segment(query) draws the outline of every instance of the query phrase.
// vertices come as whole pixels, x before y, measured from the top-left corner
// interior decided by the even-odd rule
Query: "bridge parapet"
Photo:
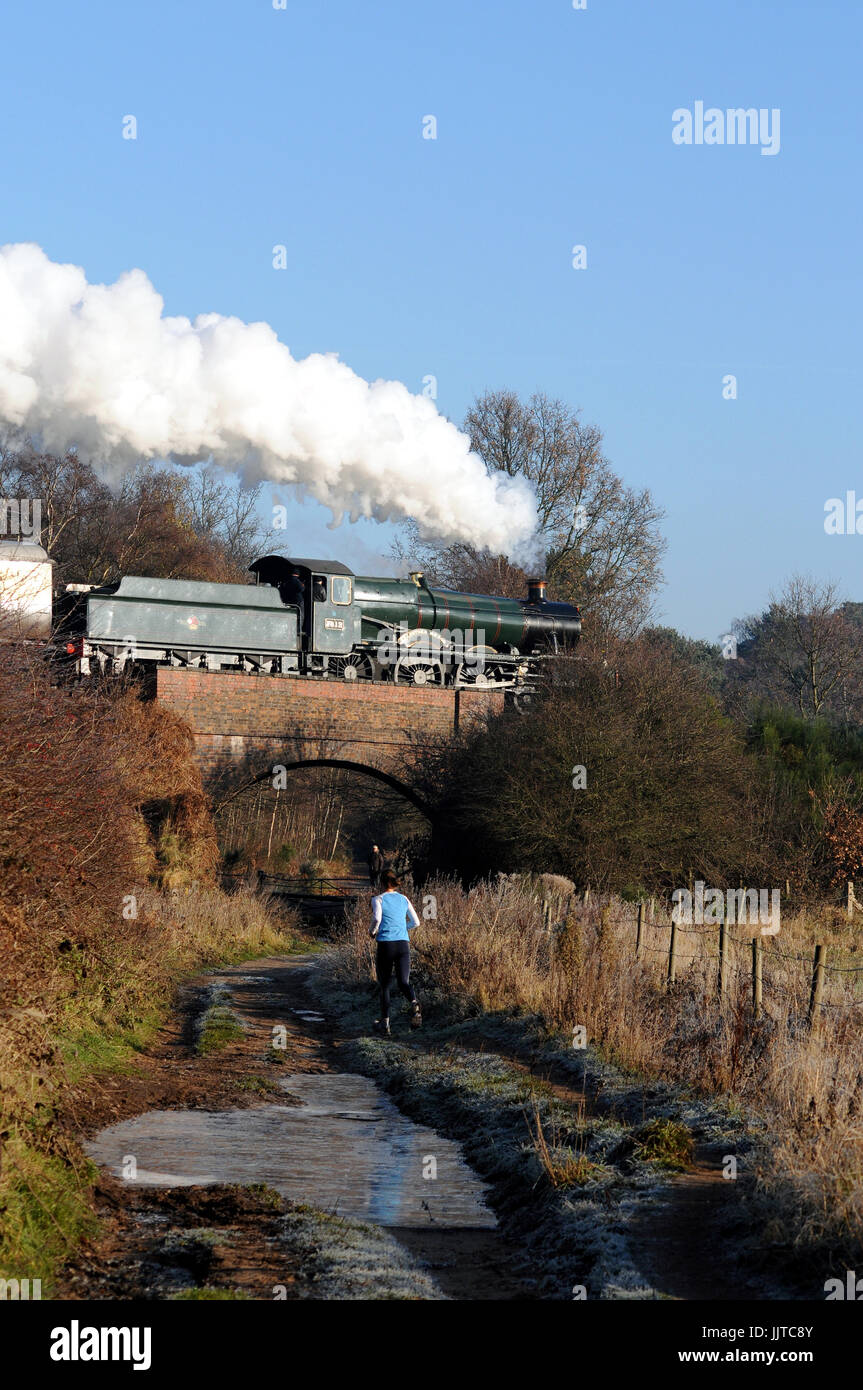
[[[155,697],[182,717],[194,731],[196,755],[206,780],[223,781],[232,767],[260,765],[260,772],[275,764],[312,763],[349,764],[411,785],[413,771],[424,752],[503,709],[504,691],[405,686],[374,682],[321,681],[299,678],[158,668]]]

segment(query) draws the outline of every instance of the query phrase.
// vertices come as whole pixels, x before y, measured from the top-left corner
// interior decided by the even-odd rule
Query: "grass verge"
[[[212,888],[182,895],[141,892],[135,933],[119,932],[109,951],[66,953],[57,968],[62,981],[46,991],[47,1007],[8,1009],[0,1039],[0,1117],[2,1121],[2,1163],[0,1181],[0,1278],[41,1278],[43,1297],[49,1296],[54,1272],[94,1228],[91,1193],[95,1170],[79,1149],[67,1118],[69,1096],[103,1073],[128,1074],[168,1013],[178,982],[209,964],[230,964],[272,953],[286,953],[301,944],[293,917],[273,915],[265,900],[249,894],[226,895]],[[225,1044],[240,1026],[214,1009],[202,1036],[205,1052]]]

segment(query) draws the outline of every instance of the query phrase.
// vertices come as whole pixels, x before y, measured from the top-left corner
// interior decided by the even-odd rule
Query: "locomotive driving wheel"
[[[482,689],[491,687],[496,683],[487,673],[478,671],[474,668],[464,666],[457,668],[454,683],[457,688],[465,688]]]
[[[404,656],[398,660],[394,668],[393,677],[395,682],[403,684],[412,684],[417,686],[434,685],[439,685],[443,683],[443,675],[441,666],[436,662],[423,657]]]
[[[534,706],[536,697],[536,692],[533,688],[521,686],[511,693],[511,701],[514,708],[521,714],[529,713]]]
[[[331,668],[334,675],[347,681],[366,680],[372,678],[372,667],[369,658],[362,654],[352,654],[348,656],[332,659]]]
[[[500,683],[494,663],[498,657],[494,647],[477,645],[465,651],[463,661],[456,667],[454,685],[458,688],[470,687],[477,689],[489,688]]]

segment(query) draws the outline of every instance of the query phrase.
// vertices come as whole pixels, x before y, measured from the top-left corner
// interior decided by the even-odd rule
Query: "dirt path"
[[[257,1107],[247,1126],[248,1136],[274,1109],[302,1103],[279,1084],[285,1078],[318,1075],[336,1080],[349,1071],[339,1053],[352,1036],[323,1016],[305,982],[315,957],[297,956],[262,959],[208,973],[183,987],[178,1011],[130,1076],[105,1078],[97,1087],[70,1095],[69,1112],[87,1138],[130,1117],[177,1110],[228,1123],[242,1108]],[[66,1271],[58,1296],[65,1298],[153,1298],[180,1283],[236,1289],[251,1298],[271,1298],[274,1285],[285,1286],[287,1297],[301,1296],[303,1265],[280,1245],[278,1213],[272,1209],[272,1195],[250,1192],[245,1174],[230,1185],[133,1186],[103,1172],[96,1199],[102,1226],[100,1235]],[[670,1299],[717,1301],[770,1296],[739,1267],[736,1251],[747,1234],[736,1214],[734,1186],[722,1178],[722,1146],[700,1145],[692,1168],[632,1207],[627,1217],[625,1236],[631,1256],[647,1287]],[[519,1266],[515,1251],[496,1229],[439,1224],[431,1211],[427,1225],[383,1223],[407,1253],[426,1270],[446,1297],[471,1300],[524,1299],[534,1296],[512,1271]],[[457,1043],[459,1050],[486,1053],[539,1080],[578,1115],[597,1113],[597,1098],[585,1095],[566,1068],[473,1036]],[[223,1049],[206,1057],[196,1053],[194,1023],[216,986],[225,986],[246,1030]],[[275,1029],[283,1030],[284,1049],[274,1054],[272,1045]],[[422,1034],[410,1038],[412,1046],[425,1049]],[[338,1147],[325,1155],[328,1165],[337,1162]],[[254,1162],[257,1141],[249,1136],[247,1146]],[[198,1142],[208,1153],[206,1133]],[[355,1185],[369,1184],[362,1172]]]
[[[129,1077],[103,1079],[97,1087],[70,1095],[69,1113],[86,1139],[116,1129],[128,1133],[138,1115],[145,1125],[163,1113],[181,1111],[191,1123],[198,1116],[227,1124],[240,1108],[257,1107],[244,1128],[250,1134],[255,1124],[298,1102],[279,1085],[283,1077],[320,1076],[336,1081],[345,1070],[339,1059],[340,1038],[328,1020],[319,1016],[304,983],[314,957],[294,956],[263,959],[211,972],[184,986],[179,1011]],[[253,1298],[272,1298],[275,1285],[285,1288],[285,1297],[295,1297],[304,1272],[279,1243],[279,1213],[272,1208],[272,1193],[257,1194],[244,1183],[182,1186],[137,1183],[124,1182],[104,1171],[96,1194],[101,1234],[66,1269],[57,1296],[68,1299],[165,1297],[167,1289],[225,1288]],[[526,1298],[530,1294],[509,1271],[515,1255],[497,1230],[445,1225],[430,1211],[427,1225],[389,1226],[389,1232],[428,1273],[446,1297],[474,1300]],[[216,987],[224,985],[245,1032],[216,1053],[201,1057],[195,1050],[194,1022]],[[272,1049],[275,1035],[284,1046]]]
[[[634,1257],[654,1288],[673,1299],[722,1301],[737,1300],[746,1295],[747,1276],[734,1259],[736,1243],[728,1241],[727,1228],[732,1218],[732,1184],[722,1176],[722,1156],[714,1148],[699,1146],[691,1169],[674,1177],[667,1190],[633,1218],[629,1236],[629,1245]]]
[[[646,1284],[664,1296],[677,1300],[731,1301],[747,1295],[757,1297],[753,1284],[735,1256],[739,1242],[729,1238],[733,1227],[743,1225],[737,1216],[733,1184],[723,1176],[723,1163],[729,1145],[697,1143],[693,1161],[687,1171],[673,1175],[666,1189],[631,1215],[626,1236],[629,1248]],[[495,1054],[543,1083],[557,1098],[581,1114],[595,1112],[596,1104],[560,1065],[496,1050]]]

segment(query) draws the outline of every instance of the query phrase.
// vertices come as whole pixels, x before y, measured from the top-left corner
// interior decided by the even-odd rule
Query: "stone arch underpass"
[[[196,757],[207,787],[222,799],[271,775],[276,764],[290,770],[316,766],[342,767],[385,783],[429,817],[432,813],[415,781],[426,751],[439,748],[442,741],[502,710],[504,691],[404,686],[381,682],[348,682],[230,672],[209,672],[177,668],[158,668],[155,697],[182,718],[193,730]]]

